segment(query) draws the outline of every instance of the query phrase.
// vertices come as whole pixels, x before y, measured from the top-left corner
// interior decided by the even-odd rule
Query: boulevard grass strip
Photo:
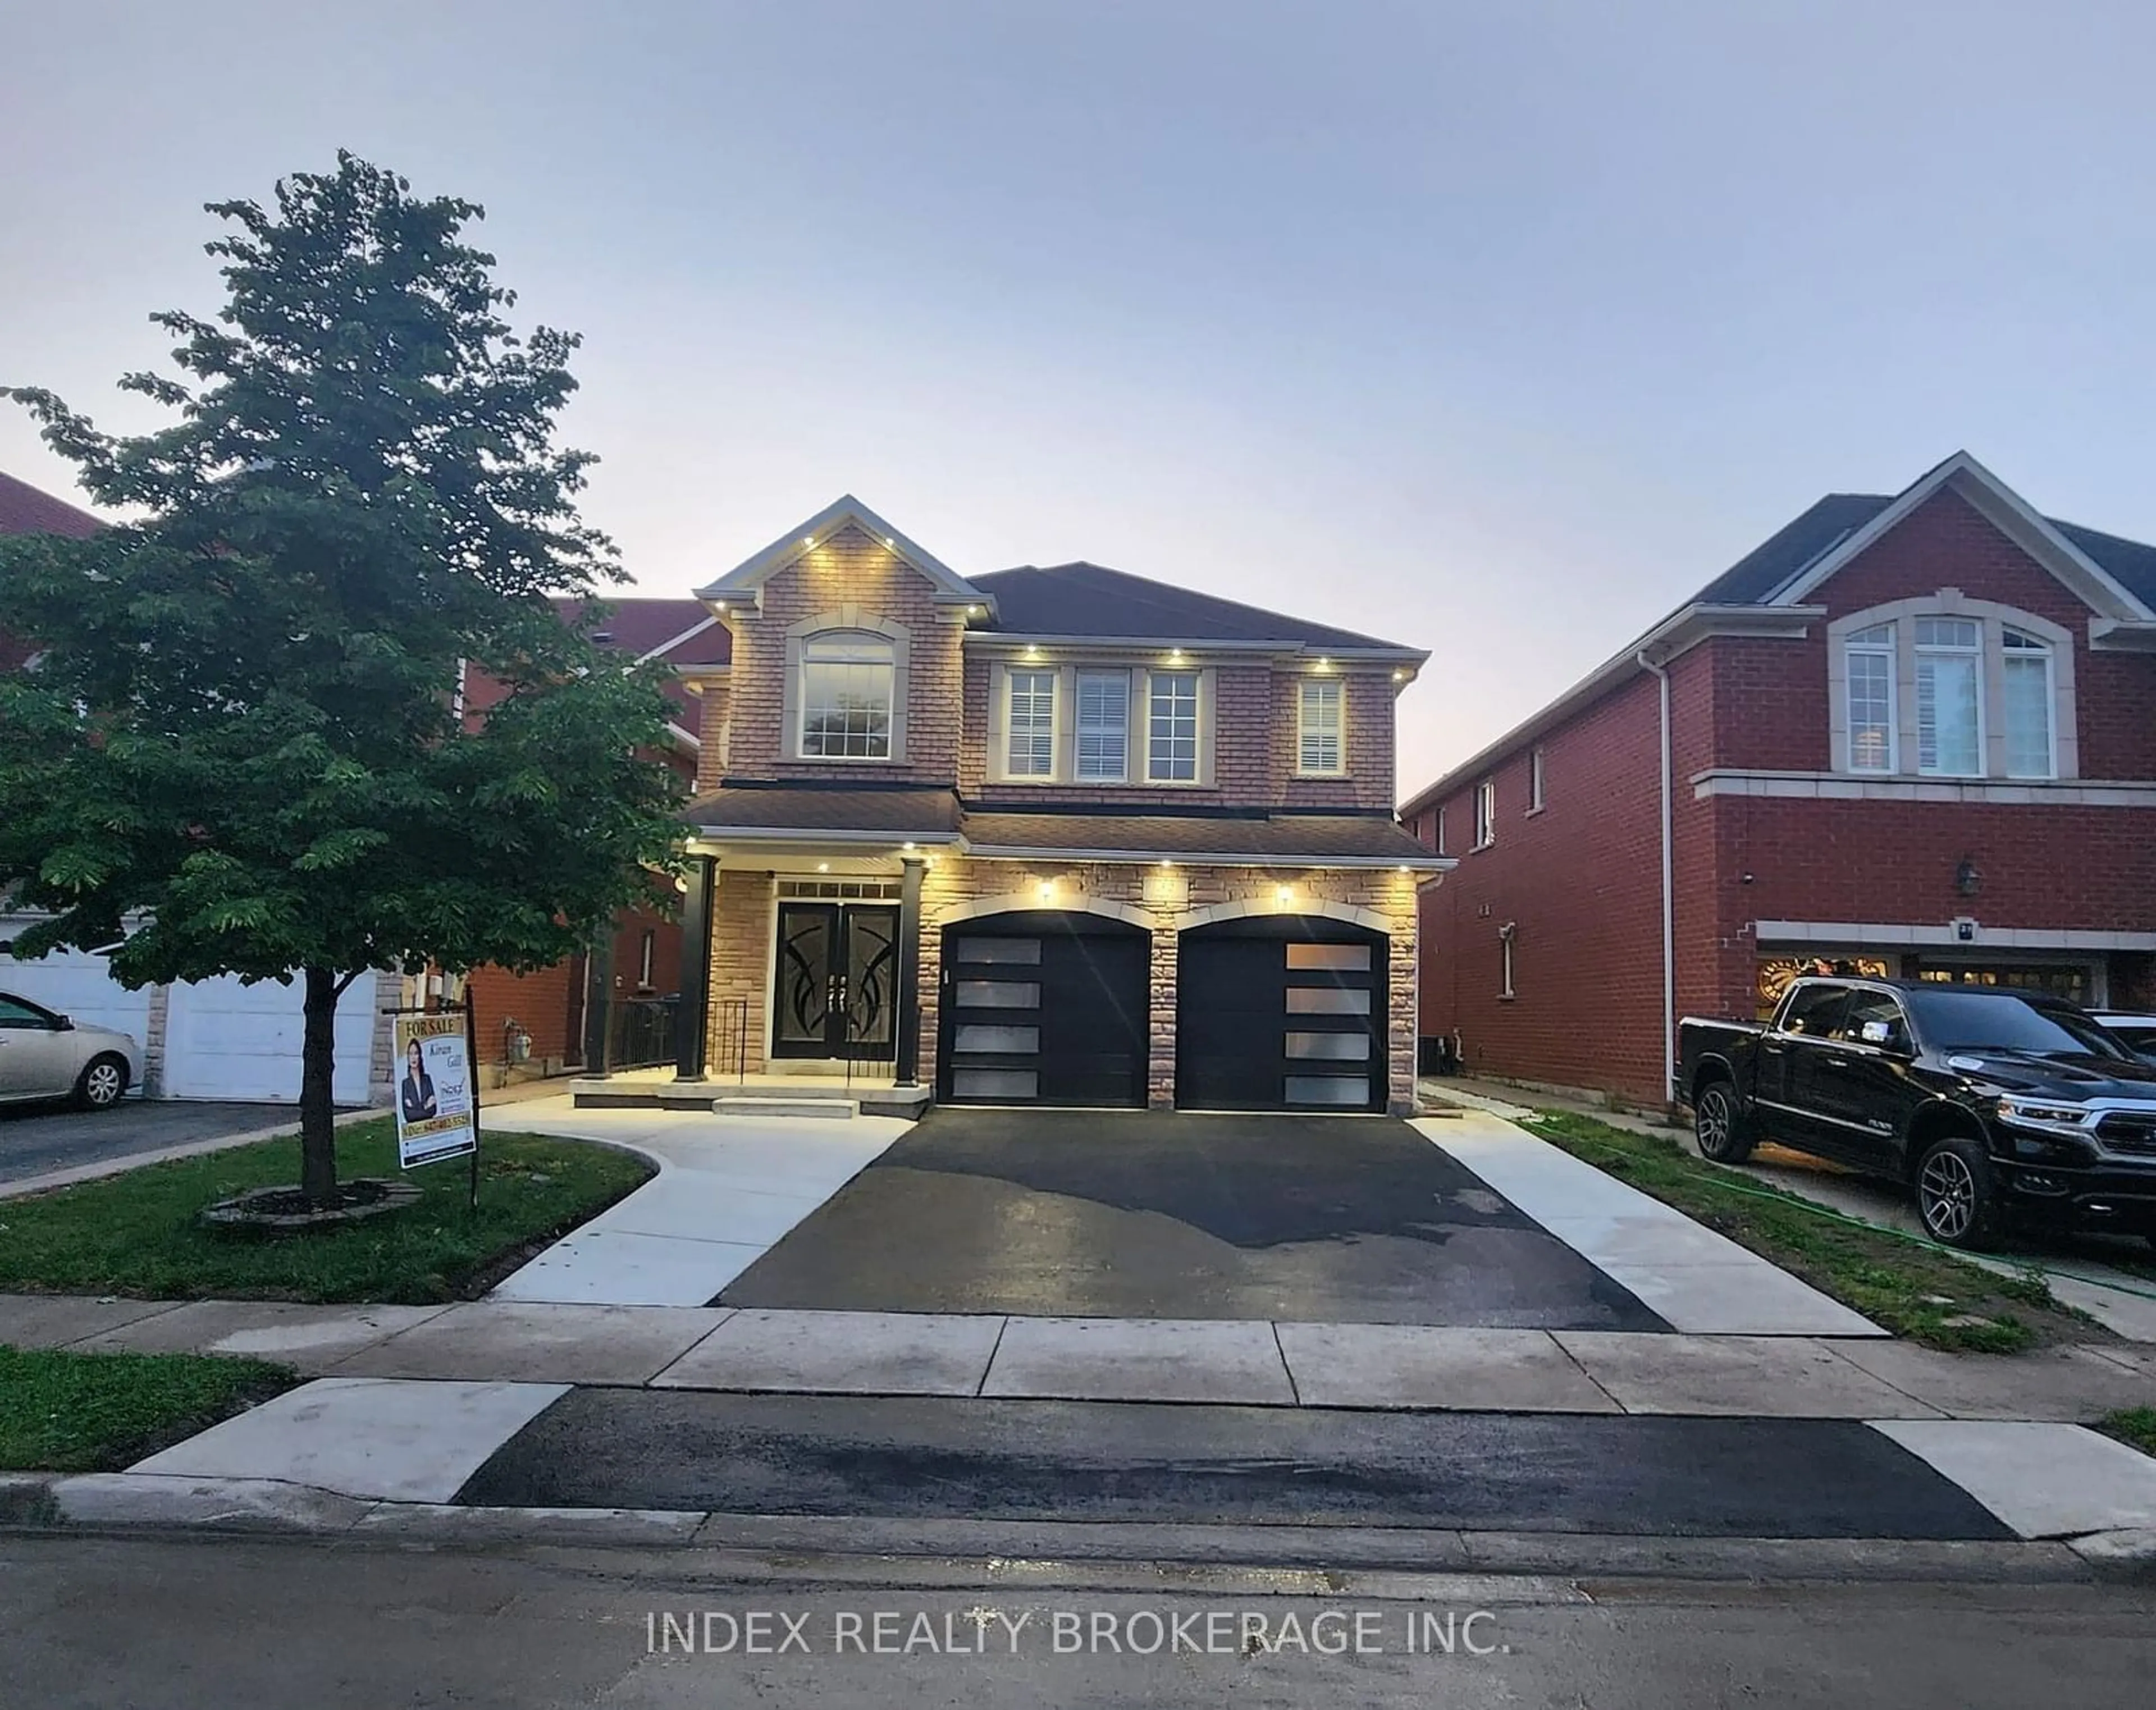
[[[468,1208],[468,1162],[452,1159],[408,1173],[423,1195],[413,1205],[342,1225],[277,1235],[213,1230],[197,1220],[203,1208],[247,1189],[295,1182],[300,1164],[296,1135],[162,1163],[20,1199],[0,1200],[0,1291],[80,1293],[164,1299],[212,1297],[326,1303],[359,1302],[424,1304],[475,1297],[528,1256],[624,1197],[654,1173],[647,1160],[613,1148],[553,1137],[482,1131],[479,1209]],[[387,1117],[339,1130],[340,1179],[398,1176],[393,1122]]]
[[[2094,1429],[2150,1456],[2156,1456],[2156,1405],[2116,1410],[2096,1422]]]
[[[1773,1185],[1697,1158],[1671,1137],[1623,1129],[1579,1113],[1543,1110],[1523,1124],[1542,1137],[1744,1246],[1899,1336],[1948,1352],[2009,1353],[2048,1344],[2105,1339],[2093,1322],[2056,1301],[2041,1274],[2001,1275],[1905,1237],[1842,1217]]]
[[[290,1369],[262,1361],[190,1354],[90,1353],[61,1351],[27,1351],[0,1345],[0,1471],[73,1473],[119,1470],[290,1388],[299,1380]]]

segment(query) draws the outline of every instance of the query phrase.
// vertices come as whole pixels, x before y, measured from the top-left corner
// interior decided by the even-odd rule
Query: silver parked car
[[[103,1109],[116,1104],[139,1076],[141,1047],[131,1035],[106,1028],[78,1024],[67,1017],[13,994],[0,992],[0,1103],[73,1096],[84,1107]]]

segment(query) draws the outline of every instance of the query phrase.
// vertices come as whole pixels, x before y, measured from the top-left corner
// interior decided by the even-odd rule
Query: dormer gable
[[[761,608],[764,584],[843,532],[858,530],[928,583],[931,599],[937,605],[979,609],[974,615],[993,616],[993,596],[971,583],[850,494],[844,495],[698,592],[698,597],[719,611],[733,603],[747,602]]]

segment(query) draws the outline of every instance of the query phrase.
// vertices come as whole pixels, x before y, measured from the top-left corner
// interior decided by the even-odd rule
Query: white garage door
[[[264,980],[249,985],[229,977],[172,987],[167,1012],[164,1078],[166,1096],[178,1098],[296,1101],[299,1095],[303,1027],[301,983]],[[336,1060],[332,1096],[338,1103],[357,1105],[366,1102],[377,1003],[375,976],[368,973],[357,978],[341,999],[336,1024]]]
[[[140,1045],[146,1039],[151,989],[130,991],[112,978],[105,958],[79,951],[57,951],[42,958],[19,962],[0,956],[0,990],[14,993],[48,1009],[66,1014],[82,1024],[113,1028],[131,1035]],[[0,941],[11,940],[26,922],[0,922]]]

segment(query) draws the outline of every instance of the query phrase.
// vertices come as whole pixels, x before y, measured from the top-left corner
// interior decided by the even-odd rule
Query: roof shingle
[[[1081,561],[1047,568],[1029,566],[973,576],[969,582],[996,600],[998,629],[1019,634],[1213,642],[1270,643],[1347,650],[1370,649],[1404,654],[1415,651],[1398,644],[1272,612]]]

